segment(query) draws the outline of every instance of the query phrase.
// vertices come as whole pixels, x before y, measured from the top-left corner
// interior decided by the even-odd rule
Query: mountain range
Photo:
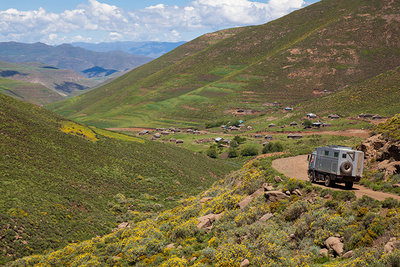
[[[159,57],[168,52],[185,43],[186,42],[157,42],[153,41],[143,42],[131,42],[127,41],[125,42],[114,42],[104,43],[106,42],[96,44],[94,43],[88,43],[80,42],[72,43],[73,46],[81,47],[90,50],[98,52],[102,52],[121,51],[135,55],[140,55],[148,57],[155,58]]]
[[[104,52],[96,52],[67,44],[63,44],[58,46],[50,46],[43,43],[37,43],[29,44],[13,42],[2,42],[0,45],[0,60],[13,63],[28,62],[37,62],[62,69],[70,69],[82,74],[84,74],[84,71],[94,67],[98,67],[110,70],[114,70],[114,72],[124,72],[146,63],[152,60],[152,58],[125,53],[120,51]]]
[[[325,92],[337,92],[358,84],[398,67],[400,60],[400,3],[396,1],[388,1],[337,0],[319,2],[274,21],[263,25],[230,29],[204,35],[183,45],[153,61],[140,67],[97,89],[80,96],[49,106],[53,110],[76,120],[100,126],[111,127],[147,126],[166,125],[173,123],[180,125],[198,125],[221,118],[233,118],[234,111],[238,109],[248,109],[257,114],[268,111],[271,104],[277,101],[283,105],[295,105],[321,96]]]

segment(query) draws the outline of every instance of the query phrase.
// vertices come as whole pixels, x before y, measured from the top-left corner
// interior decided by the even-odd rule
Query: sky
[[[87,42],[92,43],[122,41],[162,41],[171,42],[191,40],[203,34],[223,29],[235,27],[262,24],[278,18],[307,5],[317,2],[317,0],[188,0],[148,0],[142,1],[130,0],[16,0],[0,0],[0,42],[13,41],[28,43],[41,42],[54,45],[63,43],[80,42]]]

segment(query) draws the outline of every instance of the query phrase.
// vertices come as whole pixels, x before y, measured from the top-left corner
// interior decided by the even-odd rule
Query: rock
[[[265,198],[270,201],[273,202],[275,202],[284,199],[288,198],[288,196],[282,192],[278,191],[268,191],[264,193]]]
[[[302,196],[302,194],[300,190],[298,189],[296,189],[292,192],[295,194],[299,196]]]
[[[171,243],[167,245],[166,248],[167,249],[174,249],[175,247],[176,246],[172,243]]]
[[[343,249],[344,245],[339,237],[329,237],[325,242],[326,247],[329,249],[333,250],[338,256],[342,256],[344,251]]]
[[[182,249],[183,248],[180,244],[177,248],[178,249]]]
[[[248,259],[246,259],[242,261],[240,265],[240,267],[246,267],[250,265],[250,263]]]
[[[392,187],[395,188],[396,188],[400,187],[400,184],[392,184]]]
[[[392,250],[399,249],[400,247],[400,240],[398,240],[395,238],[391,238],[388,243],[385,244],[384,248],[384,252],[388,254],[392,253],[394,251]]]
[[[269,219],[273,217],[273,214],[271,213],[266,213],[268,214],[264,214],[259,220],[261,222],[265,222],[269,220]]]
[[[192,257],[190,260],[190,262],[193,262],[197,260],[197,257]]]
[[[347,259],[352,258],[354,256],[354,252],[352,250],[350,251],[349,251],[344,254],[343,254],[342,258]]]
[[[202,204],[213,199],[213,197],[202,197],[204,198],[200,199],[200,203],[202,203]]]
[[[264,191],[273,191],[274,189],[275,188],[271,185],[267,183],[264,183],[263,185]]]
[[[290,191],[285,191],[285,194],[289,196],[291,195]]]
[[[274,179],[275,182],[278,183],[282,182],[283,181],[280,176],[275,176]]]
[[[264,188],[261,188],[259,189],[252,194],[253,195],[248,196],[245,198],[238,204],[240,208],[241,209],[245,208],[253,199],[263,194],[264,192]]]
[[[296,238],[295,234],[290,234],[288,237],[291,239],[295,239]]]
[[[320,257],[321,256],[328,257],[329,255],[328,249],[324,248],[325,249],[320,249],[319,252]]]
[[[118,225],[118,229],[121,229],[130,228],[130,224],[128,222],[124,222]]]
[[[217,214],[211,214],[213,213],[206,215],[198,218],[199,223],[197,227],[200,229],[207,230],[211,230],[212,228],[212,224],[215,220],[219,220],[223,215],[223,213]]]

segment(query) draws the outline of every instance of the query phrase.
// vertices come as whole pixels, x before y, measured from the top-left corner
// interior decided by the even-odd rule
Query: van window
[[[339,152],[334,152],[334,157],[338,158],[339,156]]]
[[[347,158],[347,155],[346,154],[342,154],[342,158]]]
[[[325,151],[325,155],[328,156],[329,156],[329,151]]]

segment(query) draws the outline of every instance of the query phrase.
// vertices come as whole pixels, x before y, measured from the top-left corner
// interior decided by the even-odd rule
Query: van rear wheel
[[[353,188],[353,182],[345,182],[345,188],[349,190]]]
[[[326,185],[324,186],[330,187],[334,185],[334,183],[329,175],[326,175],[324,184]]]

